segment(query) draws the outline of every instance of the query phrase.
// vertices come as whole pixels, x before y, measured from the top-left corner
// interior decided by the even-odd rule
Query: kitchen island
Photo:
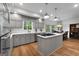
[[[58,49],[62,47],[63,43],[63,34],[53,33],[54,34],[50,33],[43,33],[45,34],[37,35],[38,45],[38,49],[40,53],[40,54],[44,56],[45,55],[49,55]]]

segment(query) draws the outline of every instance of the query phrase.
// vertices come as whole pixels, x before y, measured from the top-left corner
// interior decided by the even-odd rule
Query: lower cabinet
[[[34,34],[16,34],[18,35],[13,35],[12,40],[13,38],[13,45],[16,46],[24,44],[30,43],[35,41],[35,37]]]
[[[38,49],[43,55],[47,55],[45,56],[52,54],[50,53],[55,51],[55,50],[60,48],[63,44],[63,36],[61,35],[58,36],[45,38],[37,36],[38,44]]]
[[[10,47],[10,38],[7,38],[6,41],[6,48]]]
[[[25,40],[25,34],[21,35],[20,34],[19,45],[21,44],[25,44],[26,43]]]
[[[31,38],[30,40],[30,34],[25,34],[25,41],[26,43],[30,43]]]
[[[30,37],[30,42],[34,42],[35,40],[35,34],[31,34]]]
[[[22,35],[14,35],[12,39],[13,39],[13,45],[16,46],[17,46],[23,43],[23,39],[22,41],[23,38]]]

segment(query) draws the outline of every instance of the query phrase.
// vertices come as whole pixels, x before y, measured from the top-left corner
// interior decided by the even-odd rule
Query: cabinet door
[[[21,39],[20,35],[14,35],[13,38],[13,45],[16,46],[21,45],[20,41]]]
[[[44,24],[43,23],[39,23],[39,27],[40,29],[44,28]]]
[[[19,38],[20,42],[21,45],[26,43],[25,40],[25,34],[23,34],[19,35],[20,39]]]
[[[40,22],[36,21],[35,26],[36,29],[39,28],[39,23]]]
[[[25,41],[26,43],[30,43],[30,34],[25,34]]]
[[[30,42],[34,42],[35,40],[35,35],[34,34],[30,34]]]
[[[62,46],[63,42],[63,36],[61,35],[59,36],[57,36],[56,39],[56,45],[57,43],[56,48],[60,47],[59,48]]]
[[[10,47],[10,38],[7,38],[6,41],[6,48]]]
[[[15,20],[11,20],[10,22],[10,26],[14,28],[22,28],[22,21]]]

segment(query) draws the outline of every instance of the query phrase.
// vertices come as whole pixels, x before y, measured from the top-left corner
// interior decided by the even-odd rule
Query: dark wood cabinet
[[[70,38],[75,38],[79,39],[79,23],[75,24],[70,24]]]

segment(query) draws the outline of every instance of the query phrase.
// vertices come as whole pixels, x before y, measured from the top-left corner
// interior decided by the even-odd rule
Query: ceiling
[[[51,14],[53,14],[53,17],[51,18],[52,20],[55,15],[55,8],[57,8],[57,16],[60,17],[61,20],[71,19],[75,18],[79,18],[79,6],[75,8],[74,7],[73,8],[74,4],[77,4],[75,3],[48,3],[47,9],[47,13],[50,15]],[[8,4],[8,7],[9,5],[12,9],[16,9],[17,8],[28,12],[32,14],[34,13],[39,14],[40,14],[40,9],[44,10],[42,12],[43,16],[46,12],[45,11],[46,7],[44,3],[23,3],[23,5],[21,5],[18,3],[10,4],[12,3]]]

